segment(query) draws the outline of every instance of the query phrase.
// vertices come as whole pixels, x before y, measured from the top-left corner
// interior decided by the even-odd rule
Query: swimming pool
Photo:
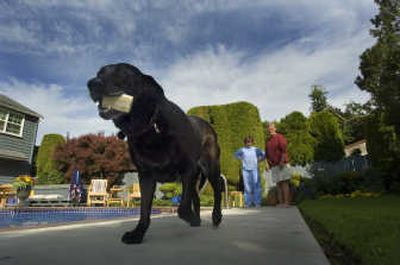
[[[66,224],[72,222],[84,221],[103,220],[126,217],[139,217],[139,208],[106,208],[90,207],[92,208],[84,207],[75,207],[73,208],[22,208],[0,209],[0,230],[11,228],[26,227],[61,224]],[[161,210],[154,209],[152,214],[159,214]]]

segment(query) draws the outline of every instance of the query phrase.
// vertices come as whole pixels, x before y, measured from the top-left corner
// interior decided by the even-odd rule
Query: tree
[[[344,112],[341,113],[344,119],[343,130],[343,137],[346,144],[349,144],[362,139],[366,139],[366,125],[368,116],[371,112],[370,103],[362,104],[354,102],[351,102],[347,104],[346,103]]]
[[[314,160],[319,161],[338,161],[344,157],[344,143],[342,133],[339,127],[339,123],[337,119],[333,113],[327,109],[319,112],[313,112],[310,117],[310,134],[314,137],[315,141],[314,150]]]
[[[63,136],[58,134],[46,134],[43,138],[40,146],[38,150],[36,161],[36,173],[38,178],[38,182],[44,184],[59,184],[64,182],[63,174],[57,168],[54,162],[53,157],[55,151],[58,146],[64,144],[65,140]]]
[[[63,174],[67,182],[69,182],[73,171],[75,168],[81,171],[82,182],[89,183],[91,178],[108,178],[110,185],[117,183],[123,178],[123,173],[130,171],[134,169],[130,159],[127,143],[119,139],[115,136],[106,137],[102,134],[90,134],[68,140],[65,144],[58,147],[55,152],[55,160],[59,169]]]
[[[385,124],[382,113],[376,111],[367,117],[367,147],[370,159],[373,167],[381,169],[383,173],[383,180],[386,190],[400,190],[400,179],[399,175],[400,169],[400,165],[398,161],[400,161],[400,139],[395,132],[394,126],[389,126]]]
[[[311,108],[312,112],[319,112],[327,108],[328,107],[327,98],[326,96],[328,93],[322,86],[318,85],[313,85],[312,88],[310,95],[309,93],[309,97],[311,100]]]
[[[361,74],[357,77],[356,82],[360,89],[369,92],[379,111],[383,113],[383,118],[386,124],[395,127],[396,134],[400,136],[400,1],[390,0],[374,0],[379,6],[379,13],[371,21],[375,27],[370,32],[377,40],[376,44],[367,50],[361,55],[360,70]]]
[[[311,136],[309,123],[306,117],[300,112],[294,111],[282,119],[277,125],[278,131],[285,135],[288,141],[288,151],[290,159],[290,163],[293,165],[305,165],[309,163],[313,160],[314,154],[314,138]]]
[[[375,44],[364,52],[360,57],[360,73],[355,82],[360,89],[370,93],[374,109],[373,114],[369,117],[367,135],[367,144],[373,166],[379,169],[383,172],[387,188],[391,187],[400,186],[400,168],[398,162],[400,158],[400,149],[399,144],[400,140],[400,1],[396,0],[374,0],[379,7],[379,12],[371,21],[374,27],[370,32],[377,40]]]

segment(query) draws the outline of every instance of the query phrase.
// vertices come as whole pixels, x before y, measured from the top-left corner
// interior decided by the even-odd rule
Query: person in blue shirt
[[[236,158],[242,161],[242,172],[244,187],[244,193],[245,207],[247,208],[252,206],[259,207],[261,206],[261,200],[262,194],[261,179],[259,175],[258,168],[258,162],[265,160],[265,154],[262,150],[258,148],[253,146],[254,140],[252,136],[248,136],[244,138],[244,144],[245,146],[237,150],[234,154],[235,158]]]

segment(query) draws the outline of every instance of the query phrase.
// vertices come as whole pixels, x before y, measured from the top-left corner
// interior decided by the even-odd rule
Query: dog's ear
[[[153,77],[148,75],[144,75],[145,79],[145,81],[146,85],[152,89],[158,94],[162,96],[164,96],[164,92],[161,86],[157,83]]]

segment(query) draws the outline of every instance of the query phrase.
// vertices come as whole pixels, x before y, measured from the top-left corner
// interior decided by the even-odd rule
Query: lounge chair
[[[34,194],[36,195],[31,195],[29,198],[29,206],[34,207],[66,207],[70,206],[70,201],[64,196],[60,194]]]
[[[107,185],[108,183],[106,179],[92,179],[88,190],[87,201],[87,205],[90,206],[97,204],[100,204],[104,206],[107,206],[108,193],[107,192]]]
[[[133,201],[138,200],[140,200],[141,196],[140,187],[139,183],[133,183],[128,189],[127,201],[127,205],[129,208],[132,204],[133,206]]]
[[[0,186],[0,208],[4,208],[6,206],[7,202],[8,199],[12,197],[16,196],[16,191],[11,184],[3,184],[1,185]]]
[[[107,204],[108,206],[113,205],[115,204],[120,206],[124,206],[124,201],[123,194],[121,195],[124,191],[123,187],[116,185],[115,185],[111,187],[109,197],[107,201]]]

